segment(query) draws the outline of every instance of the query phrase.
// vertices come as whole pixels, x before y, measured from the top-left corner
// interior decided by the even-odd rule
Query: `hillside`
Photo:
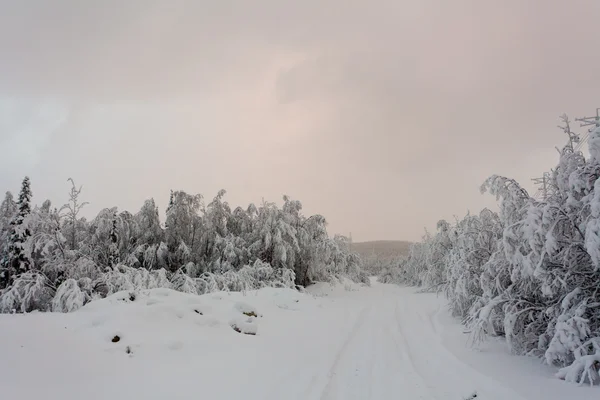
[[[395,240],[382,240],[380,241],[373,241],[352,243],[352,251],[357,252],[360,256],[364,258],[372,256],[374,254],[382,258],[388,258],[408,255],[409,247],[412,242]]]

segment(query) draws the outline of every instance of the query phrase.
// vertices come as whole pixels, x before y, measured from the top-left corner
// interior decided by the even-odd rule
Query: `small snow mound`
[[[242,302],[236,302],[234,306],[235,309],[245,315],[249,317],[256,317],[260,316],[263,317],[258,312],[256,308],[246,303]]]
[[[275,300],[275,304],[278,308],[286,310],[291,310],[295,311],[300,310],[300,296],[304,296],[299,293],[294,291],[284,291],[286,292],[281,292],[274,294]]]
[[[328,282],[316,282],[306,288],[306,292],[316,297],[322,297],[329,296],[334,290],[334,285]]]
[[[230,321],[230,325],[234,331],[248,335],[256,335],[258,330],[258,325],[256,322],[254,317],[245,317],[239,316],[234,318]]]
[[[135,292],[129,291],[123,291],[117,293],[116,300],[123,302],[128,303],[136,301],[138,296]]]

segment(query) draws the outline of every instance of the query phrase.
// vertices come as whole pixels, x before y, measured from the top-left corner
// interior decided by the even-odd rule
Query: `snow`
[[[370,287],[347,283],[334,286],[324,283],[311,286],[303,293],[288,289],[270,288],[238,293],[220,292],[198,296],[165,289],[152,289],[136,293],[122,292],[92,302],[72,313],[35,313],[0,316],[0,386],[3,398],[14,400],[42,398],[46,400],[94,399],[242,399],[246,400],[319,399],[394,399],[461,400],[477,392],[477,398],[485,400],[560,399],[580,400],[594,398],[600,394],[600,388],[574,385],[555,378],[556,369],[542,365],[539,359],[510,355],[504,342],[491,339],[474,349],[467,346],[467,337],[461,325],[447,313],[444,297],[394,285],[375,283]],[[232,329],[232,321],[241,324],[241,334]]]

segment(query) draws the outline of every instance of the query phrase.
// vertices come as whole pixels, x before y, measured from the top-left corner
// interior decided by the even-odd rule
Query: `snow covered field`
[[[266,289],[244,293],[214,293],[201,296],[188,295],[166,289],[155,289],[132,296],[124,292],[93,302],[72,314],[36,313],[21,315],[0,315],[0,384],[3,399],[87,400],[102,399],[243,399],[247,400],[322,399],[464,399],[476,392],[477,398],[486,400],[561,399],[579,400],[598,398],[600,389],[566,383],[553,377],[554,370],[534,359],[509,355],[501,342],[492,340],[475,350],[466,346],[467,337],[459,324],[445,312],[444,299],[433,294],[416,294],[415,289],[375,283],[371,287],[315,285],[304,294],[287,289]],[[237,333],[232,326],[247,334]]]

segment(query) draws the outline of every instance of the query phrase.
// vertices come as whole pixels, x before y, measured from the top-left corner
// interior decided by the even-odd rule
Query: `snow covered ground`
[[[314,285],[306,295],[286,289],[266,289],[245,293],[215,293],[202,296],[188,295],[165,289],[155,289],[132,296],[123,292],[95,302],[72,314],[33,313],[26,315],[0,315],[0,392],[3,399],[86,400],[183,399],[306,400],[329,399],[413,399],[460,400],[477,391],[477,398],[485,400],[559,399],[582,400],[600,397],[600,388],[580,387],[553,378],[554,370],[534,359],[509,355],[501,341],[490,341],[475,351],[467,346],[462,327],[445,312],[443,298],[430,294],[415,293],[415,289],[374,283],[373,287]]]

